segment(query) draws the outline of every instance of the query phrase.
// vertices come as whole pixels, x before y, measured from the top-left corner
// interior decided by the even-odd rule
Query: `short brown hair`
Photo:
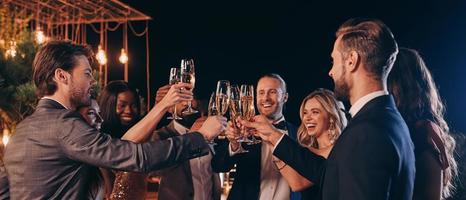
[[[347,53],[352,50],[356,51],[361,56],[362,60],[366,65],[366,70],[373,75],[372,77],[378,80],[385,80],[392,67],[398,52],[398,46],[390,29],[382,22],[376,19],[352,18],[343,23],[339,28],[336,33],[337,38],[341,36],[340,45],[344,59],[346,59]]]
[[[286,83],[282,77],[278,74],[274,73],[270,73],[262,75],[259,79],[259,81],[263,78],[270,78],[278,80],[280,83],[280,88],[281,88],[283,93],[287,93],[287,87]]]
[[[36,93],[39,98],[47,95],[51,95],[55,93],[57,89],[57,85],[53,79],[55,70],[59,68],[69,72],[75,67],[76,63],[75,57],[83,55],[87,57],[92,65],[93,61],[93,53],[91,49],[86,45],[73,44],[71,41],[53,41],[44,45],[37,53],[33,62],[33,80],[37,88]]]

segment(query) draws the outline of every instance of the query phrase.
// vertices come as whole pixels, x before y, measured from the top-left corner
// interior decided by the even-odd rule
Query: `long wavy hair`
[[[450,134],[449,126],[444,118],[445,107],[440,96],[432,76],[423,59],[416,50],[405,48],[400,48],[398,56],[394,66],[388,78],[388,89],[394,96],[398,109],[408,125],[413,124],[420,120],[430,120],[440,127],[440,137],[445,146],[446,154],[449,165],[443,172],[443,184],[442,197],[447,198],[451,195],[454,188],[452,179],[457,175],[457,164],[454,158],[455,139]]]
[[[333,121],[333,125],[329,125],[334,129],[334,135],[332,135],[331,140],[335,141],[340,136],[341,132],[347,124],[347,120],[343,111],[344,107],[342,103],[337,100],[334,96],[333,92],[326,89],[321,88],[314,91],[306,97],[304,99],[301,104],[300,109],[300,114],[301,124],[298,129],[298,140],[299,144],[305,147],[311,147],[318,148],[317,137],[308,135],[306,127],[304,123],[304,107],[308,100],[315,98],[322,106],[329,117],[329,121]]]

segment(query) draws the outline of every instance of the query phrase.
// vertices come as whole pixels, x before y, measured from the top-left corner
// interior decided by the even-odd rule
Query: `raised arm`
[[[259,115],[254,118],[254,122],[251,122],[240,120],[240,124],[245,127],[254,129],[256,135],[261,137],[263,141],[271,144],[275,147],[273,154],[295,170],[305,178],[315,183],[319,183],[325,168],[326,163],[326,159],[313,153],[308,149],[301,146],[295,141],[272,126],[264,116]]]
[[[277,158],[274,158],[273,161],[279,171],[288,183],[293,192],[298,192],[308,188],[314,185],[312,182],[305,178],[301,175],[295,170],[291,167],[282,161]]]
[[[142,172],[148,172],[170,166],[179,162],[206,155],[210,150],[206,140],[214,137],[224,129],[226,123],[226,119],[216,116],[207,120],[205,124],[210,126],[202,128],[197,132],[167,139],[162,141],[135,143],[118,139],[112,139],[109,135],[100,133],[96,129],[91,127],[84,121],[78,113],[74,112],[70,112],[61,117],[59,124],[62,124],[57,131],[57,137],[63,153],[73,160],[76,160],[96,166],[127,171]]]
[[[157,125],[169,108],[180,102],[184,101],[188,101],[192,100],[193,95],[191,91],[187,90],[181,90],[181,88],[190,86],[186,83],[179,83],[181,84],[172,85],[166,94],[151,110],[147,115],[136,124],[129,129],[122,137],[123,140],[133,141],[131,142],[139,143],[148,139],[155,129],[156,129]]]

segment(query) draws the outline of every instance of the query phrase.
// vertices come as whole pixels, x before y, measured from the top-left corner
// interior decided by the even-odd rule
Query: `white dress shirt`
[[[385,95],[388,95],[388,91],[380,90],[381,91],[376,91],[368,94],[358,99],[351,107],[349,111],[349,112],[351,115],[351,117],[354,117],[361,109],[364,105],[365,105],[371,100],[377,97]]]

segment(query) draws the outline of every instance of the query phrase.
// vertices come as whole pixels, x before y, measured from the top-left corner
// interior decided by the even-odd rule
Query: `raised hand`
[[[241,136],[240,130],[239,129],[235,127],[234,123],[231,121],[229,121],[225,131],[225,134],[230,143],[231,147],[232,150],[235,151],[238,149],[240,144],[239,144],[238,140]]]
[[[168,84],[166,85],[165,85],[159,88],[156,93],[155,104],[159,103],[165,96],[168,92],[171,87],[172,86]]]
[[[166,93],[164,91],[166,86],[164,86],[157,91],[157,96],[162,96],[163,94],[163,98],[160,100],[159,104],[164,106],[168,108],[173,106],[181,102],[190,101],[193,99],[193,95],[192,91],[180,89],[186,87],[190,84],[184,83],[180,83],[172,85]]]
[[[261,115],[256,115],[258,116],[255,116],[253,121],[239,120],[239,125],[240,123],[243,128],[253,129],[254,131],[255,136],[260,136],[263,141],[271,143],[273,145],[275,145],[280,138],[281,138],[283,133],[281,132],[273,126],[265,116]]]
[[[224,131],[227,124],[227,120],[225,117],[216,115],[217,116],[209,116],[198,131],[199,132],[202,134],[207,141],[210,141],[220,134],[220,133]]]

